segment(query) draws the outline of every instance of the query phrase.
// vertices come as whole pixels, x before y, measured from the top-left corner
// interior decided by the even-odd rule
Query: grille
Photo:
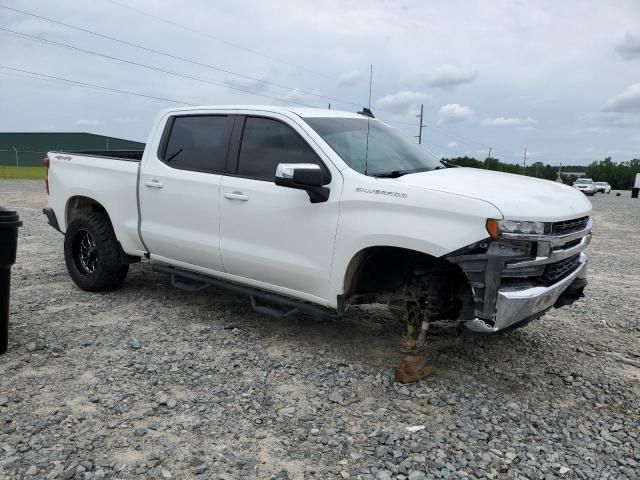
[[[582,230],[586,227],[589,219],[588,215],[586,217],[558,222],[552,223],[551,234],[558,235],[563,235],[568,234]]]
[[[547,283],[553,283],[561,279],[574,270],[578,266],[580,254],[578,254],[573,256],[548,265],[545,269],[543,276],[543,281]]]
[[[568,242],[562,245],[562,249],[565,250],[573,247],[576,246],[582,242],[582,238],[579,238],[579,239]]]

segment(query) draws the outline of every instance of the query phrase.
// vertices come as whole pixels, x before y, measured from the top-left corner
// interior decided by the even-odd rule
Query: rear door
[[[220,185],[226,162],[235,115],[201,114],[195,115],[174,115],[168,120],[157,152],[153,152],[143,165],[140,181],[141,234],[146,247],[151,252],[151,258],[178,265],[195,266],[217,271],[224,271],[220,254]]]
[[[230,154],[230,173],[221,180],[221,254],[227,273],[277,288],[271,289],[285,293],[301,292],[300,297],[314,300],[327,298],[338,217],[342,178],[338,170],[323,159],[323,153],[316,147],[312,147],[303,129],[273,113],[273,117],[245,116],[242,136],[236,152]],[[306,191],[277,186],[273,180],[278,163],[317,163],[323,168],[331,193],[328,201],[312,204]]]

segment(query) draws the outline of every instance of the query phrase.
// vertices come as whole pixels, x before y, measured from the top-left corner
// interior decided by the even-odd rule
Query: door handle
[[[223,194],[225,198],[229,199],[229,200],[248,201],[249,197],[241,192],[233,191],[235,192],[226,192]]]
[[[164,185],[160,182],[158,180],[154,180],[145,182],[146,187],[155,188],[163,188]]]

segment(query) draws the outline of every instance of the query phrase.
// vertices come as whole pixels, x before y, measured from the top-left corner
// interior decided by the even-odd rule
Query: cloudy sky
[[[585,164],[608,155],[621,162],[640,155],[640,0],[440,0],[357,1],[347,0],[303,1],[191,0],[0,0],[1,5],[115,38],[120,42],[0,7],[0,131],[85,131],[145,141],[149,127],[159,109],[178,104],[301,104],[352,110],[369,102],[369,65],[373,64],[372,111],[410,135],[417,135],[419,104],[424,104],[425,124],[423,145],[437,155],[486,157],[489,147],[503,161],[518,163],[526,146],[529,162]],[[154,98],[126,95],[123,91],[150,96]],[[115,93],[88,84],[122,91]]]

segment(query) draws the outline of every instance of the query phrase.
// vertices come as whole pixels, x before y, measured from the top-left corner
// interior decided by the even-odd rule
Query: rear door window
[[[274,181],[277,165],[281,163],[312,163],[320,165],[327,174],[326,169],[314,151],[302,137],[291,127],[277,120],[258,117],[247,117],[242,138],[238,163],[238,175],[261,180]]]
[[[174,118],[162,157],[163,162],[174,168],[211,173],[224,173],[230,136],[233,124],[234,116],[214,115],[199,115],[197,116],[178,116]]]

